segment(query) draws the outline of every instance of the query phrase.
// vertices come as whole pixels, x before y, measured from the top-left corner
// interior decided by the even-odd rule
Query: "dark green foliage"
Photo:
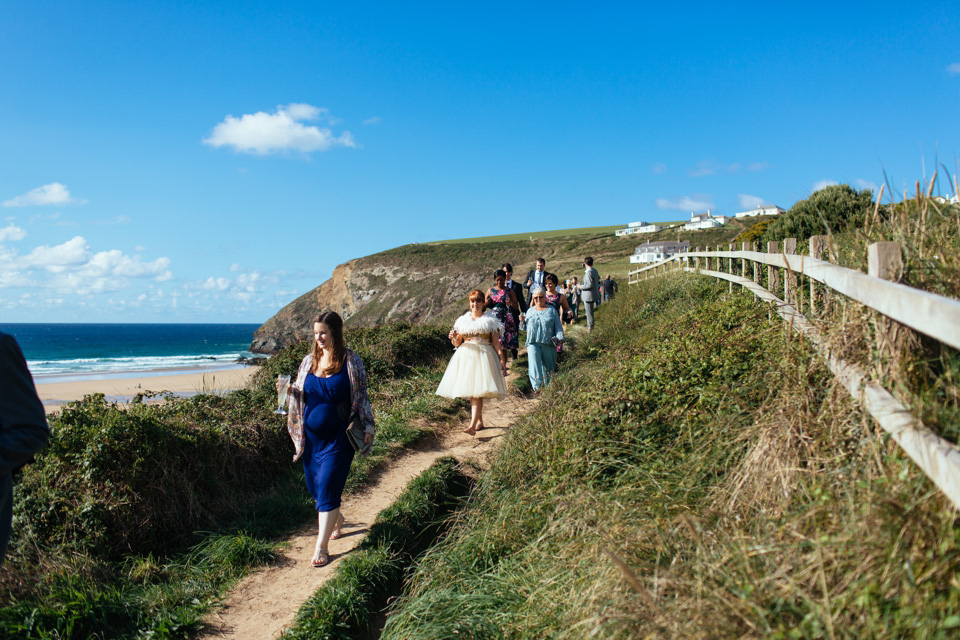
[[[376,615],[383,609],[389,596],[399,591],[404,574],[416,558],[424,552],[448,526],[447,516],[460,504],[470,490],[470,480],[459,468],[456,459],[447,457],[440,459],[410,483],[395,503],[380,513],[365,539],[338,565],[336,575],[321,587],[299,612],[294,627],[283,637],[296,638],[357,638],[370,631]]]
[[[273,414],[276,397],[274,382],[277,373],[294,374],[309,345],[291,347],[269,359],[255,375],[251,388],[222,395],[201,394],[187,399],[143,393],[125,410],[96,395],[68,405],[50,421],[54,434],[49,447],[22,474],[17,486],[15,530],[9,555],[0,576],[0,637],[60,638],[67,637],[180,637],[198,626],[201,614],[235,578],[272,557],[272,545],[264,540],[281,535],[316,517],[304,484],[302,466],[290,463],[293,449],[282,418]],[[410,423],[425,415],[448,420],[458,416],[457,404],[433,395],[443,365],[431,366],[441,343],[448,345],[445,330],[387,326],[362,332],[356,350],[375,364],[370,376],[371,399],[379,425],[373,455],[355,460],[347,487],[361,487],[373,469],[398,448],[411,445],[423,432]]]
[[[814,235],[826,235],[862,227],[874,206],[872,192],[868,189],[858,191],[846,184],[828,186],[814,193],[808,198],[797,202],[784,214],[776,218],[766,228],[763,235],[763,241],[781,241],[786,238],[795,238],[799,241],[803,241]]]

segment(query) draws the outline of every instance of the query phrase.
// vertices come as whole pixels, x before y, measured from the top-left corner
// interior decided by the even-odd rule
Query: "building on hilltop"
[[[667,259],[679,253],[689,252],[690,248],[690,241],[659,241],[639,245],[629,259],[631,263],[652,263]]]
[[[706,213],[697,214],[691,211],[691,220],[683,225],[685,230],[692,230],[714,228],[722,226],[731,219],[727,216],[712,216],[709,208]]]
[[[776,205],[762,205],[749,211],[739,212],[735,214],[735,218],[740,218],[771,215],[778,215],[786,213],[786,210]]]
[[[615,234],[617,237],[641,233],[652,233],[667,228],[666,226],[662,225],[652,224],[641,221],[629,223],[627,227],[616,231]]]

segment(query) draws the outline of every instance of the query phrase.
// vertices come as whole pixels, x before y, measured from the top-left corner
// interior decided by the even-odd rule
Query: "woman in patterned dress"
[[[503,330],[500,336],[501,348],[508,351],[519,349],[518,334],[518,318],[520,310],[519,303],[513,291],[506,287],[506,272],[498,268],[494,273],[495,286],[489,289],[486,295],[485,308],[491,308],[496,316],[503,326]]]

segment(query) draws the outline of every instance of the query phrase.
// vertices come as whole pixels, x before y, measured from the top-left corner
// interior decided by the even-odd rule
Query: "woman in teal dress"
[[[562,322],[555,308],[547,304],[545,289],[536,285],[531,287],[531,306],[525,315],[526,331],[526,341],[530,382],[535,391],[542,389],[552,377],[556,369],[557,347],[562,344],[564,338]]]

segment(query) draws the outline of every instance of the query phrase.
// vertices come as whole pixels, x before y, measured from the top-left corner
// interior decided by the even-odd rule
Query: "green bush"
[[[796,238],[799,242],[807,239],[813,235],[826,235],[864,226],[868,214],[874,207],[872,192],[868,189],[857,191],[847,184],[828,186],[813,193],[809,198],[796,202],[788,212],[773,220],[766,228],[763,234],[763,241],[781,241],[785,238]]]

